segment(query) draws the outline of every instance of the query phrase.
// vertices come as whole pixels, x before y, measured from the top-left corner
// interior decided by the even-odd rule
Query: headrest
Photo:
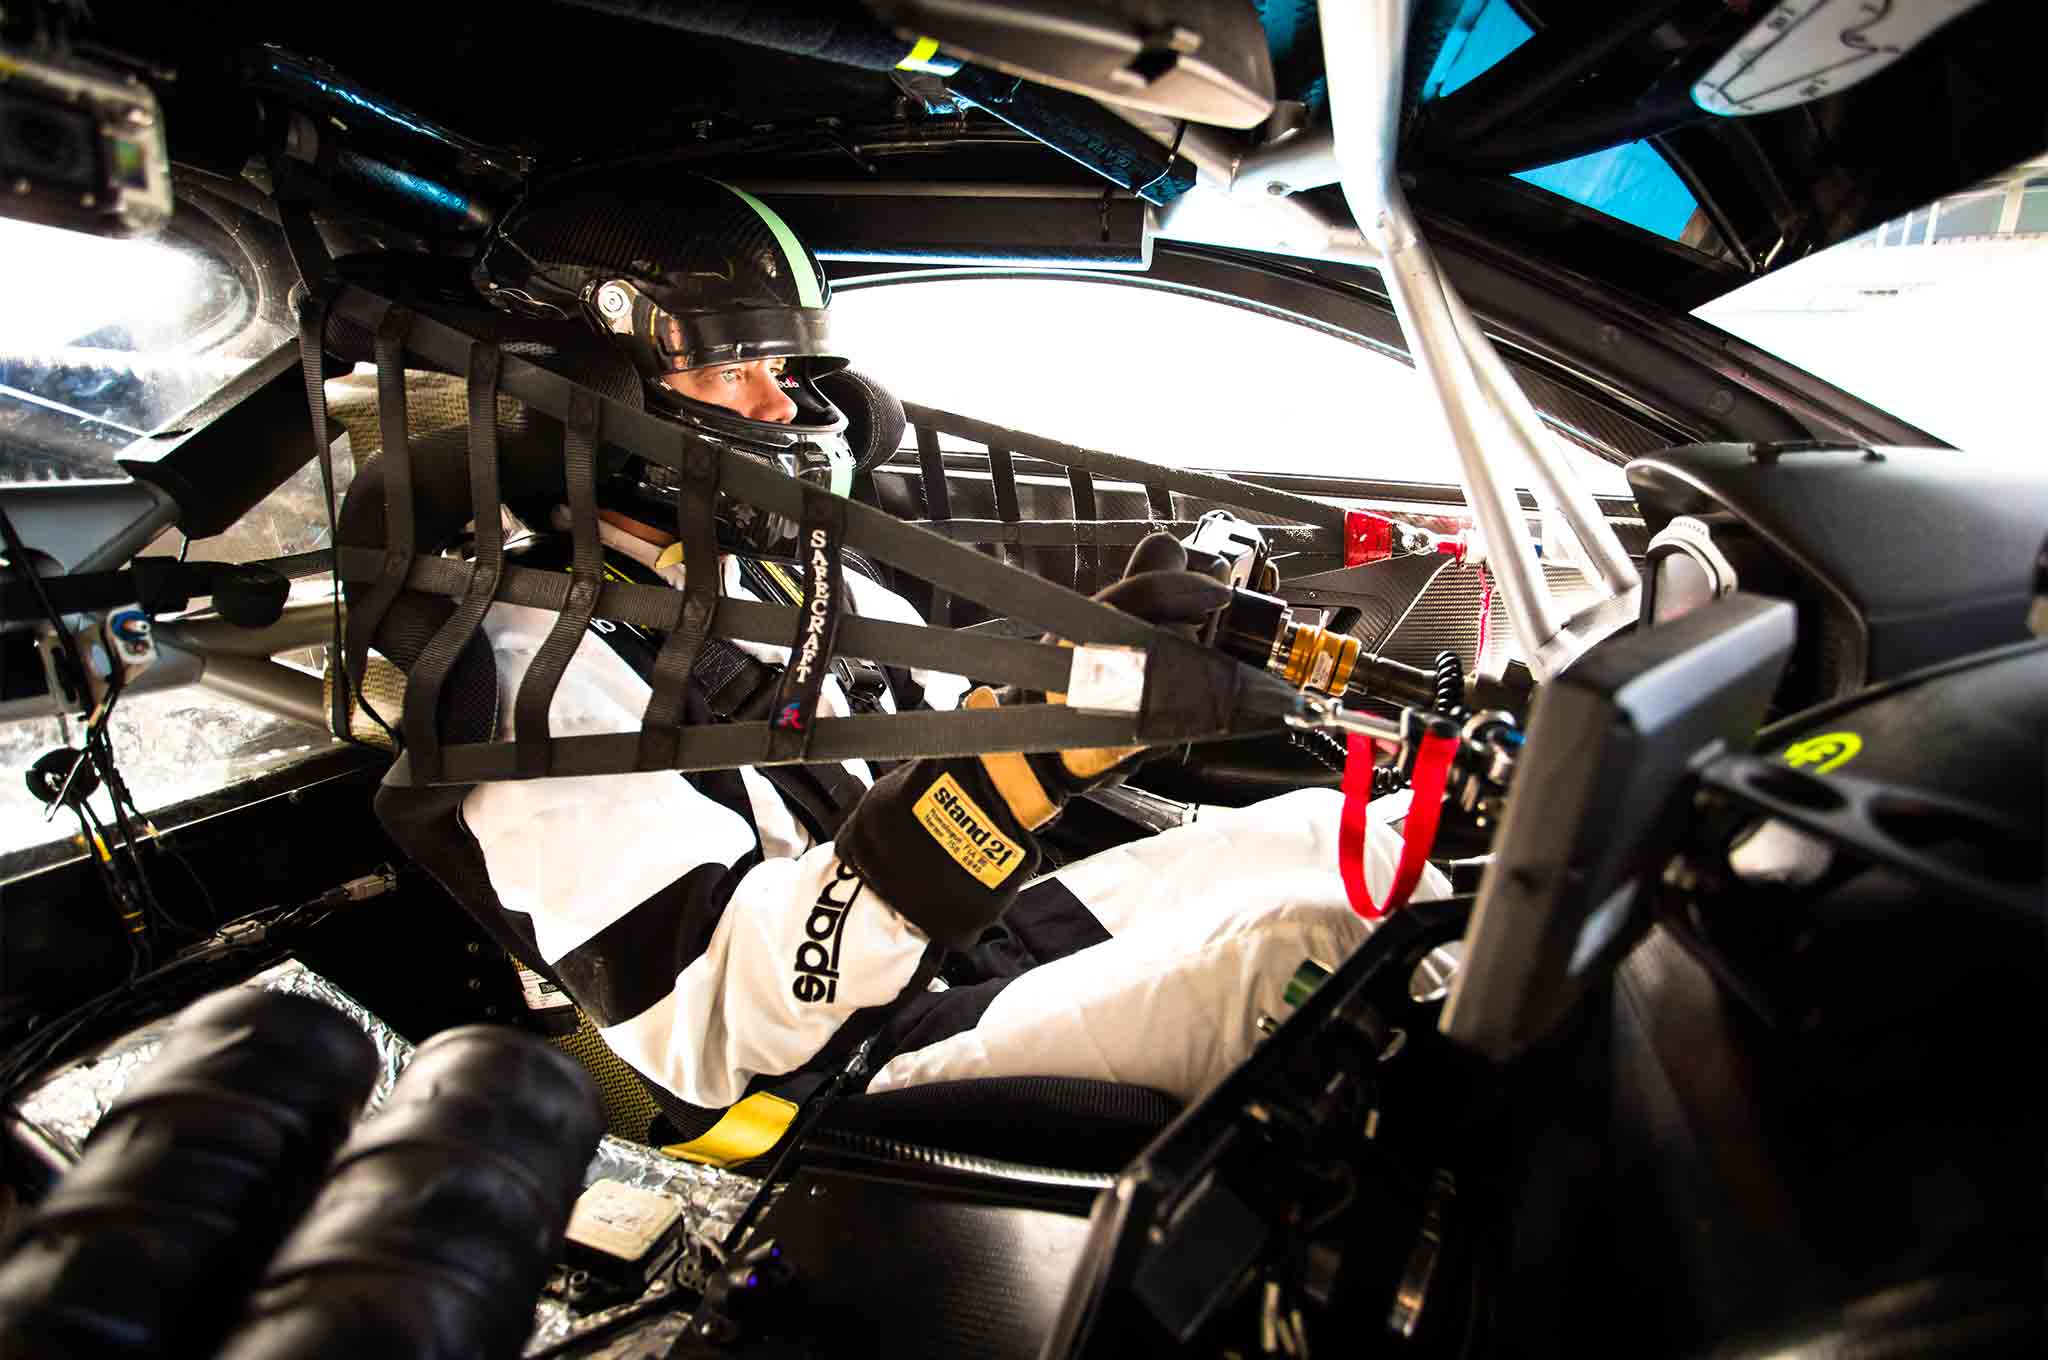
[[[838,370],[817,379],[817,387],[842,411],[848,422],[846,437],[855,460],[857,473],[867,473],[898,451],[907,425],[903,404],[874,379],[851,368]]]

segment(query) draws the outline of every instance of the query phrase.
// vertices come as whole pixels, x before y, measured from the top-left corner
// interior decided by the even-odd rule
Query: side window
[[[0,484],[126,479],[115,460],[130,443],[175,421],[292,336],[284,289],[257,254],[234,255],[201,223],[181,219],[158,238],[115,240],[0,219]],[[281,769],[335,745],[323,730],[202,686],[123,694],[108,719],[108,730],[123,779],[145,814]],[[219,538],[192,543],[189,553],[200,560],[245,561],[323,548],[329,539],[318,467],[309,465]],[[68,813],[49,820],[20,775],[35,759],[65,743],[67,734],[56,718],[0,723],[0,846],[0,856],[77,835],[77,823]],[[325,576],[294,583],[293,602],[324,609],[329,585]],[[316,682],[323,654],[311,649],[276,658]],[[173,530],[145,551],[176,555],[185,545]],[[337,473],[343,485],[353,465],[346,442],[337,442]],[[103,789],[90,800],[95,816],[109,822],[112,811]],[[67,737],[76,746],[80,725],[72,722]]]
[[[894,283],[842,289],[833,297],[834,333],[844,353],[904,399],[1041,435],[1151,461],[1201,469],[1455,484],[1459,471],[1431,392],[1403,358],[1335,332],[1201,296],[1138,284],[1020,275]],[[1622,469],[1565,441],[1594,492],[1627,494]]]

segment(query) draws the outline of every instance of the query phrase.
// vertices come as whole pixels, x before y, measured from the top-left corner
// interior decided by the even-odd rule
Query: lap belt
[[[575,558],[570,575],[506,566],[487,599],[538,606],[561,615],[516,695],[517,741],[408,746],[388,782],[421,785],[668,768],[687,770],[1090,747],[1166,745],[1280,730],[1301,696],[1283,681],[1061,586],[859,503],[819,491],[761,461],[719,447],[675,423],[609,399],[512,355],[499,353],[496,390],[566,425],[564,460]],[[615,619],[666,632],[676,650],[663,674],[665,690],[688,650],[712,637],[796,643],[779,706],[769,719],[711,727],[677,727],[663,702],[638,732],[555,738],[546,726],[552,692],[592,616]],[[830,545],[824,573],[806,572],[806,599],[799,610],[717,597],[709,612],[702,594],[603,579],[595,513],[595,479],[630,453],[681,474],[677,529],[687,580],[718,581],[715,542],[701,532],[703,509],[721,492],[804,524],[805,544],[820,536]],[[423,309],[412,313],[352,285],[337,292],[326,312],[375,334],[387,463],[386,541],[380,547],[336,546],[337,575],[376,584],[350,624],[347,662],[356,663],[391,597],[405,588],[473,603],[485,572],[417,541],[403,398],[405,362],[452,372],[478,370],[477,340]],[[1088,645],[1142,650],[1145,682],[1135,711],[1087,711],[1062,705],[1028,704],[989,710],[815,718],[815,686],[840,647],[869,661],[947,671],[1038,690],[1068,692],[1076,656]],[[1077,644],[1073,650],[1037,641],[986,637],[845,616],[837,563],[845,546]],[[498,441],[471,438],[472,490],[489,479]],[[494,418],[493,407],[471,401],[473,420]]]

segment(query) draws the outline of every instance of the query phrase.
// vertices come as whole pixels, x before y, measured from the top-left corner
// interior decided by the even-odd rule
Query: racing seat
[[[848,1137],[1087,1171],[1113,1170],[1127,1163],[1180,1109],[1176,1101],[1148,1088],[1079,1078],[981,1078],[881,1093],[848,1094],[827,1113],[822,1129]],[[479,846],[461,822],[460,807],[471,786],[401,786],[387,782],[376,795],[376,814],[395,842],[458,902],[510,957],[548,975],[538,949],[499,908]],[[467,395],[462,378],[412,371],[407,374],[407,421],[412,457],[416,551],[425,556],[459,547],[470,517]],[[385,491],[377,418],[370,391],[357,385],[352,403],[337,395],[329,411],[349,432],[358,468],[341,506],[337,536],[343,545],[382,547]],[[561,426],[500,395],[497,409],[502,489],[507,502],[561,495]],[[614,1134],[646,1142],[655,1112],[669,1112],[675,1099],[632,1072],[579,1013],[577,1030],[556,1041],[593,1072],[605,1093]],[[493,655],[480,632],[468,641],[441,686],[436,725],[445,744],[491,740],[498,720],[498,684]],[[463,323],[498,339],[507,351],[544,364],[616,400],[639,406],[639,380],[622,357],[563,335],[532,341],[486,328],[505,319],[490,315]],[[455,603],[439,596],[404,590],[390,605],[371,642],[377,654],[408,676]],[[330,327],[328,347],[351,357],[368,357],[367,335],[359,349]],[[381,716],[397,730],[403,714],[379,707]]]

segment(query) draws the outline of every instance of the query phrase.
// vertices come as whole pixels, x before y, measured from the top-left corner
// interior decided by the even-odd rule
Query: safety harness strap
[[[468,368],[468,456],[476,551],[466,589],[456,609],[431,638],[408,675],[409,695],[404,714],[406,744],[415,768],[430,779],[438,775],[440,762],[439,711],[442,688],[456,661],[477,632],[497,590],[504,563],[503,523],[500,514],[498,431],[496,405],[500,353],[495,346],[480,342],[471,346]]]
[[[374,320],[374,356],[376,365],[385,501],[385,541],[380,570],[363,602],[349,609],[343,668],[349,687],[360,689],[372,640],[390,607],[404,587],[416,551],[412,469],[404,372],[405,342],[413,315],[403,307],[391,306]]]
[[[688,440],[683,452],[681,475],[675,490],[676,525],[685,576],[681,612],[677,624],[670,629],[648,677],[652,692],[643,717],[638,762],[641,769],[665,769],[673,763],[683,717],[686,686],[704,644],[711,631],[720,598],[721,574],[718,559],[715,522],[719,462],[699,441]]]
[[[825,677],[829,670],[840,618],[844,610],[844,588],[841,552],[845,531],[842,498],[808,486],[804,490],[799,546],[804,573],[804,592],[777,701],[770,716],[765,758],[770,764],[799,759],[807,752]]]
[[[567,476],[573,555],[571,571],[554,626],[529,665],[515,700],[517,771],[523,778],[550,774],[553,747],[547,717],[555,691],[592,618],[602,583],[603,556],[597,533],[595,462],[600,419],[597,397],[585,389],[576,389],[570,397],[565,424],[564,466]]]

